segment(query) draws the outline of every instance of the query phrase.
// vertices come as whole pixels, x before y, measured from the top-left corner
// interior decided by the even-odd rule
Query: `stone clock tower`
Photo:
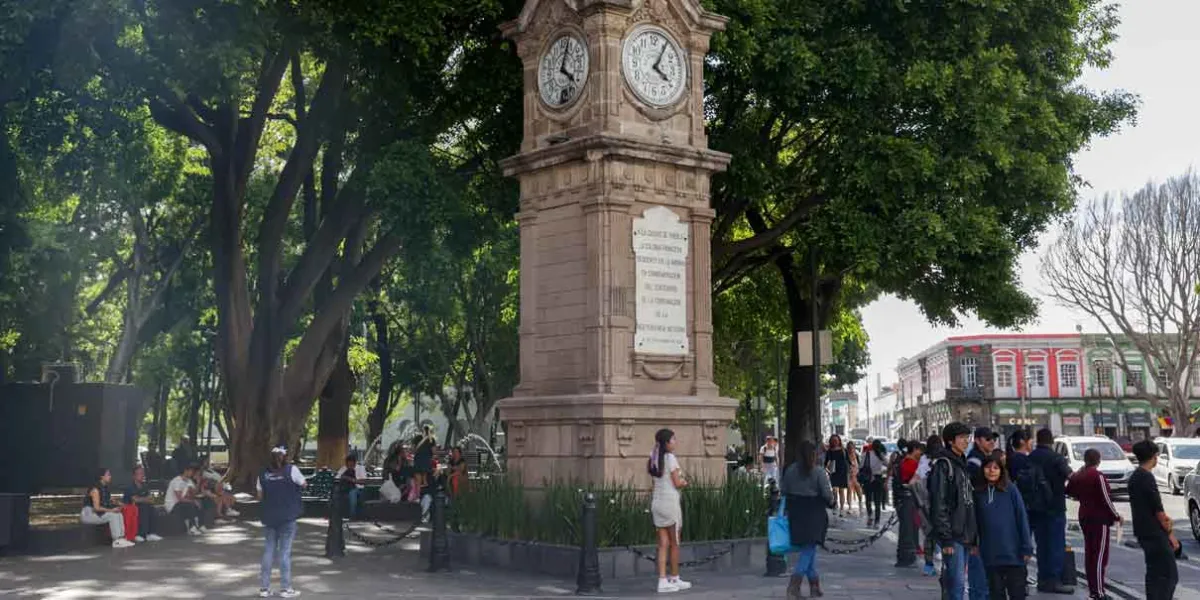
[[[528,0],[518,19],[503,26],[504,34],[515,41],[524,66],[524,137],[520,154],[504,161],[505,173],[520,180],[520,385],[498,406],[507,431],[508,469],[520,473],[529,487],[554,478],[651,485],[645,467],[658,428],[675,430],[678,456],[688,476],[723,479],[726,436],[738,403],[720,396],[713,382],[710,262],[710,175],[727,167],[730,156],[708,149],[703,120],[703,68],[711,34],[724,26],[726,19],[705,11],[698,0]]]

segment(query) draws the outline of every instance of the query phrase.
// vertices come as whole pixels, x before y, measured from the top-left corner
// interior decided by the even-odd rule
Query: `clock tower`
[[[504,162],[505,173],[520,180],[520,385],[498,407],[505,426],[508,467],[532,487],[554,478],[651,485],[645,466],[659,428],[674,430],[681,465],[692,477],[724,478],[726,438],[738,402],[721,397],[713,381],[710,261],[710,176],[728,165],[730,156],[707,148],[703,111],[703,69],[710,38],[727,20],[704,10],[698,0],[527,0],[519,17],[502,28],[505,35],[515,41],[524,67],[524,137],[520,153]]]

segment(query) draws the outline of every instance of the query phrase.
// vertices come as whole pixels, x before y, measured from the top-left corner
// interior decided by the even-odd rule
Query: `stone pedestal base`
[[[525,487],[540,487],[547,481],[568,480],[597,484],[608,483],[631,484],[639,488],[651,488],[651,480],[646,470],[648,457],[653,449],[655,432],[664,427],[674,430],[677,441],[676,454],[687,477],[695,481],[724,481],[726,475],[725,456],[729,427],[734,418],[738,401],[716,397],[591,394],[583,395],[508,398],[499,403],[500,417],[506,426],[507,471],[520,474]]]

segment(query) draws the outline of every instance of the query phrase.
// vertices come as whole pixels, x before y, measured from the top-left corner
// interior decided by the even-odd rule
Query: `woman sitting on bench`
[[[124,521],[120,504],[113,501],[108,487],[111,482],[111,472],[107,469],[101,468],[95,485],[89,488],[83,500],[83,505],[81,513],[81,522],[90,525],[108,525],[111,534],[113,548],[133,547],[134,543],[125,539]]]

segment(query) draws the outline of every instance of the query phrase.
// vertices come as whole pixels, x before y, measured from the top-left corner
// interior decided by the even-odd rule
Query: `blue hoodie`
[[[975,492],[976,502],[975,506],[981,542],[980,550],[985,566],[989,568],[1000,566],[1019,566],[1024,564],[1023,556],[1033,556],[1033,547],[1026,510],[1020,493],[1011,482],[1006,488],[1002,490],[990,485],[984,490]]]

